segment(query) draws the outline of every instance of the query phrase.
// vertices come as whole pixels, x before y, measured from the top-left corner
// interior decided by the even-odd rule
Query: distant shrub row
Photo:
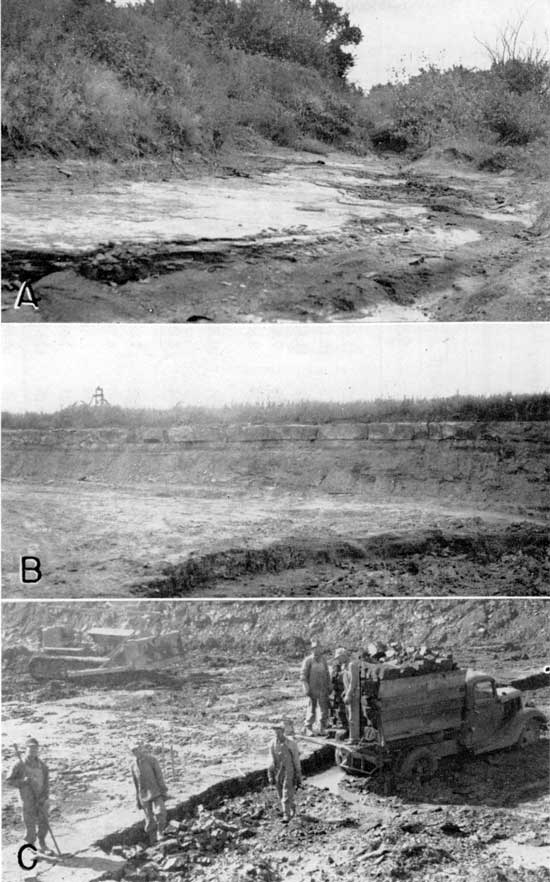
[[[449,398],[358,401],[346,403],[310,401],[233,405],[215,409],[182,405],[167,410],[122,408],[117,406],[89,407],[85,405],[72,406],[53,413],[40,413],[32,412],[21,414],[6,412],[2,413],[2,428],[7,429],[89,428],[107,426],[171,426],[181,424],[233,423],[292,423],[319,424],[337,420],[377,422],[384,421],[550,421],[550,393],[533,395],[507,395],[483,397],[467,396],[454,396]]]

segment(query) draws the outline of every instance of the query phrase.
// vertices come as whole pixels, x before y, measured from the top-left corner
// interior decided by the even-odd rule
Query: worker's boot
[[[44,840],[40,840],[38,844],[38,849],[42,854],[49,855],[53,855],[54,852],[47,845]]]

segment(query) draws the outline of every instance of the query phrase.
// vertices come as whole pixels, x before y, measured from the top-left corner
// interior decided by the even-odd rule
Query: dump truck
[[[94,628],[84,631],[57,626],[41,629],[41,651],[30,658],[28,670],[33,678],[40,680],[66,679],[86,685],[122,685],[139,680],[152,680],[159,685],[174,685],[174,678],[162,671],[184,653],[182,636],[178,631],[142,636],[132,630],[124,629]]]
[[[336,761],[346,772],[369,776],[382,772],[390,772],[400,778],[422,780],[434,774],[442,758],[461,754],[477,755],[516,746],[523,747],[539,740],[547,728],[547,718],[537,708],[526,705],[521,690],[508,685],[500,686],[494,677],[482,672],[460,669],[449,657],[427,674],[417,668],[365,662],[352,662],[349,669],[350,683],[348,695],[349,721],[349,739],[335,742]]]

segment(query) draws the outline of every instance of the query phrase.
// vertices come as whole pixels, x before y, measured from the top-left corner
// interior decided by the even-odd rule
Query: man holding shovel
[[[22,814],[25,827],[25,842],[34,847],[38,834],[38,847],[43,854],[52,855],[53,851],[47,847],[45,840],[47,834],[50,830],[48,814],[49,802],[49,771],[47,766],[39,757],[39,748],[38,741],[30,736],[25,743],[26,750],[22,757],[17,751],[18,759],[7,779],[7,784],[18,788],[22,807]]]

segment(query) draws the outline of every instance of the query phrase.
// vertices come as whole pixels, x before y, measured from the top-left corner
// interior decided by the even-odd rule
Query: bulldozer
[[[41,650],[30,657],[28,670],[31,676],[38,681],[67,680],[84,685],[124,686],[135,682],[151,682],[157,685],[177,686],[178,680],[166,670],[184,653],[182,635],[177,631],[144,636],[130,629],[94,628],[82,631],[64,626],[52,626],[41,629]]]

